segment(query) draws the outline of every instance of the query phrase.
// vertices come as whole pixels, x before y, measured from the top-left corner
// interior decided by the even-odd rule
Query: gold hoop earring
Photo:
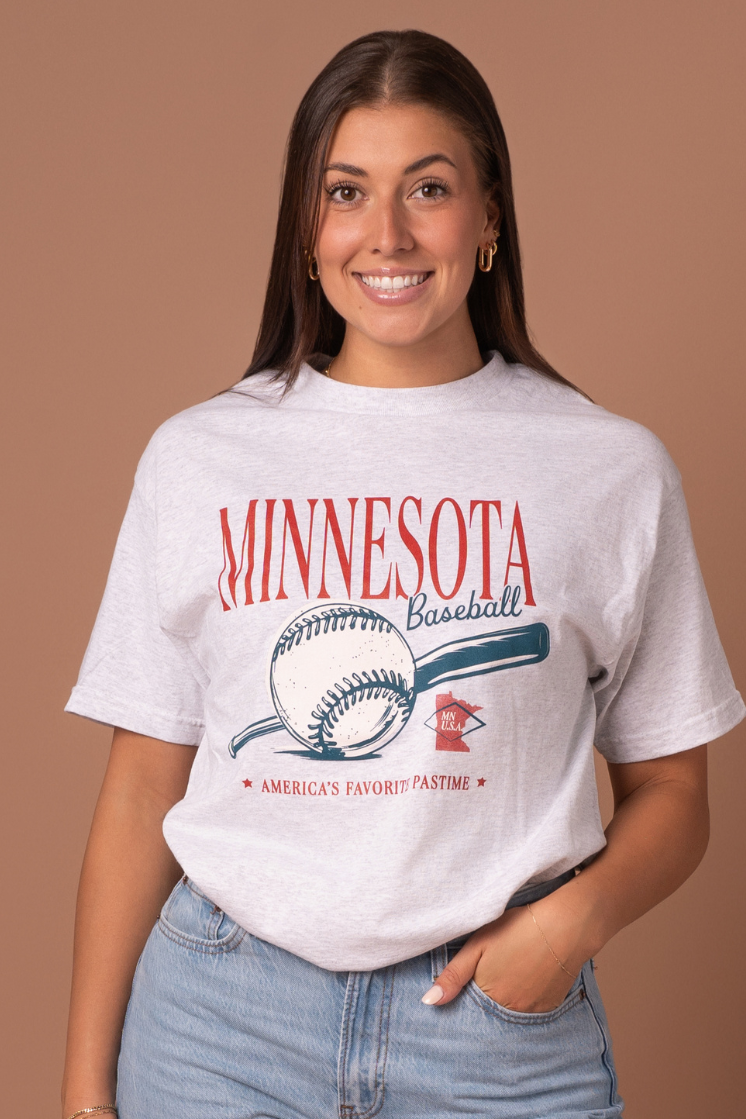
[[[317,261],[315,256],[310,256],[309,259],[308,273],[309,277],[312,281],[318,281],[320,275]]]
[[[489,272],[492,267],[493,257],[497,250],[497,242],[500,235],[499,230],[493,230],[493,240],[486,250],[479,247],[478,252],[478,266],[481,271],[485,272]]]

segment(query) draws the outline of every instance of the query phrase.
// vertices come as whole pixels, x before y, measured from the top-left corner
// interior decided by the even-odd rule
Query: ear
[[[494,230],[499,230],[501,217],[499,205],[494,197],[490,196],[486,201],[485,211],[486,213],[486,221],[480,237],[480,244],[484,243],[485,247],[493,241]]]

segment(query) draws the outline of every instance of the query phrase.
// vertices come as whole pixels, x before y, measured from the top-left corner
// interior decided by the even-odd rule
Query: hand
[[[522,1012],[541,1013],[557,1008],[565,998],[590,951],[586,951],[583,923],[563,892],[565,886],[530,907],[548,943],[570,973],[565,972],[555,959],[526,906],[507,910],[500,918],[476,930],[439,976],[425,998],[430,1005],[444,1005],[453,1000],[471,978],[489,997],[504,1007]]]

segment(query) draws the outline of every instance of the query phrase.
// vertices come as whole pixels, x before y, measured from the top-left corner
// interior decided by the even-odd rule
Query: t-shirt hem
[[[746,707],[739,692],[735,693],[716,707],[674,728],[656,729],[623,739],[606,740],[602,735],[596,738],[596,747],[606,760],[615,763],[625,763],[649,760],[682,752],[721,737],[740,723],[746,715]]]
[[[172,715],[118,700],[109,695],[104,697],[79,685],[74,688],[71,696],[65,707],[65,712],[75,714],[113,727],[117,727],[147,736],[178,744],[198,746],[203,738],[204,723],[185,717]]]

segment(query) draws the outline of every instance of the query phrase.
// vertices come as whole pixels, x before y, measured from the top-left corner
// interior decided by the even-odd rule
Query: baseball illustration
[[[465,637],[438,646],[415,660],[407,641],[393,623],[371,608],[349,602],[322,604],[307,608],[287,622],[273,647],[269,667],[269,687],[276,714],[255,721],[231,739],[228,749],[232,758],[251,741],[284,729],[308,750],[325,760],[364,758],[391,742],[405,727],[413,711],[418,694],[451,681],[539,663],[549,655],[549,628],[542,622]]]
[[[275,646],[270,665],[270,687],[277,714],[288,732],[306,747],[318,753],[361,757],[387,744],[405,726],[414,706],[415,662],[411,650],[399,631],[386,619],[372,609],[351,603],[325,605],[305,610],[287,624]]]

